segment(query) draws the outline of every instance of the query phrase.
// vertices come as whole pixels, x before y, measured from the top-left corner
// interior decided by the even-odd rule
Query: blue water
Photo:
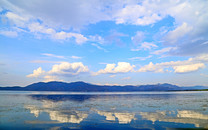
[[[51,92],[36,92],[4,91],[0,91],[0,129],[50,129],[54,130],[59,129],[122,129],[158,129],[181,128],[208,128],[208,92],[143,92],[101,93],[103,92],[95,93],[83,93]]]

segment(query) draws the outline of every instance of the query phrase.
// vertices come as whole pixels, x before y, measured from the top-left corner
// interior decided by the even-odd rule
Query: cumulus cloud
[[[162,19],[163,17],[165,17],[160,14],[155,13],[151,8],[146,8],[145,6],[139,5],[128,5],[126,6],[122,9],[118,11],[115,15],[115,20],[117,24],[123,24],[125,23],[137,25],[147,25],[152,24]]]
[[[118,62],[116,67],[116,64],[106,64],[106,65],[105,69],[102,69],[95,73],[93,74],[95,75],[104,74],[108,74],[123,73],[132,72],[134,71],[134,67],[136,66],[129,64],[131,63],[125,62]]]
[[[118,24],[128,24],[140,26],[152,25],[165,18],[170,17],[174,18],[174,26],[168,29],[161,39],[163,44],[166,45],[177,46],[176,50],[170,52],[170,54],[175,55],[180,54],[193,56],[207,52],[208,44],[202,44],[208,42],[208,23],[207,25],[208,14],[207,9],[208,1],[204,0],[190,1],[152,1],[146,0],[138,2],[139,1],[122,1],[118,0],[108,1],[97,1],[93,0],[87,1],[78,0],[74,1],[63,1],[55,0],[52,2],[39,0],[28,2],[27,0],[11,1],[5,0],[0,2],[0,8],[6,10],[7,12],[1,14],[17,27],[23,27],[24,29],[36,34],[45,34],[52,38],[59,40],[75,39],[76,43],[81,44],[89,40],[87,37],[74,31],[82,28],[83,26],[97,23],[103,21],[112,21]],[[94,40],[103,42],[101,37],[94,38]],[[201,40],[194,40],[201,37]],[[136,42],[136,38],[131,38]],[[119,42],[118,38],[115,43]]]
[[[36,77],[38,77],[46,73],[45,72],[44,69],[43,71],[41,67],[37,68],[36,70],[34,70],[32,74],[27,75],[27,77],[31,78]]]
[[[87,66],[84,66],[82,62],[77,62],[71,63],[67,62],[63,62],[60,64],[53,65],[52,69],[48,72],[49,74],[56,75],[65,75],[69,76],[78,75],[80,73],[84,72],[88,72],[89,70]]]
[[[48,75],[44,76],[44,82],[57,81],[62,81],[64,80],[60,80],[58,77],[58,76],[51,75]]]
[[[76,62],[72,63],[66,62],[61,62],[60,64],[56,64],[52,66],[52,69],[46,72],[42,70],[42,68],[40,67],[36,70],[33,71],[33,74],[27,75],[27,77],[43,77],[44,79],[44,81],[55,81],[53,80],[61,81],[60,78],[61,77],[66,77],[80,75],[78,74],[89,72],[89,70],[87,66],[83,65],[83,63],[81,62]]]
[[[136,71],[138,72],[157,72],[155,73],[162,72],[166,72],[170,70],[168,69],[173,69],[175,73],[184,73],[196,71],[205,67],[205,63],[207,63],[208,61],[208,55],[204,54],[204,55],[197,56],[193,58],[189,58],[188,60],[180,61],[174,61],[158,63],[154,64],[151,62],[147,65],[142,66],[139,70]]]
[[[195,71],[201,69],[199,68],[203,68],[206,66],[202,63],[195,63],[197,64],[183,65],[179,66],[175,66],[173,67],[174,71],[174,72],[179,73],[185,73]]]
[[[157,72],[155,73],[160,72],[164,72],[163,67],[159,64],[153,64],[151,61],[149,64],[144,66],[140,68],[137,72]]]

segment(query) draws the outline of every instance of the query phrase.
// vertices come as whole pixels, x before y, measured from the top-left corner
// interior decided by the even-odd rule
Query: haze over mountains
[[[85,92],[124,92],[143,91],[172,91],[191,90],[197,90],[208,89],[208,87],[201,86],[185,87],[181,87],[174,85],[166,83],[162,84],[146,85],[140,85],[136,86],[130,85],[122,86],[116,85],[112,86],[108,85],[96,85],[88,83],[82,82],[83,81],[67,83],[63,82],[51,81],[53,82],[46,82],[48,83],[42,82],[34,83],[29,85],[25,87],[13,86],[15,87],[0,87],[0,90],[5,90],[24,91],[58,91]]]

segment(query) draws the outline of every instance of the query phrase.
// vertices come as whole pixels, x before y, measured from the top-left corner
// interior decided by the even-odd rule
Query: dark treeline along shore
[[[127,85],[123,86],[115,85],[98,85],[87,83],[81,81],[68,83],[62,82],[52,81],[54,82],[46,82],[48,83],[42,82],[34,83],[24,87],[17,86],[11,87],[0,87],[0,90],[4,90],[23,91],[60,91],[79,92],[125,92],[144,91],[207,91],[208,89],[208,87],[201,86],[185,87],[180,87],[175,85],[164,83],[164,84],[144,85]]]

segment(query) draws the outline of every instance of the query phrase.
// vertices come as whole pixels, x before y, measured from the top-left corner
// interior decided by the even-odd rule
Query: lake
[[[208,128],[208,92],[195,91],[191,92],[131,92],[101,93],[103,92],[95,93],[48,92],[4,91],[0,91],[0,129],[49,129],[53,130],[60,129],[121,129],[125,130],[128,129],[167,129],[190,128]]]

